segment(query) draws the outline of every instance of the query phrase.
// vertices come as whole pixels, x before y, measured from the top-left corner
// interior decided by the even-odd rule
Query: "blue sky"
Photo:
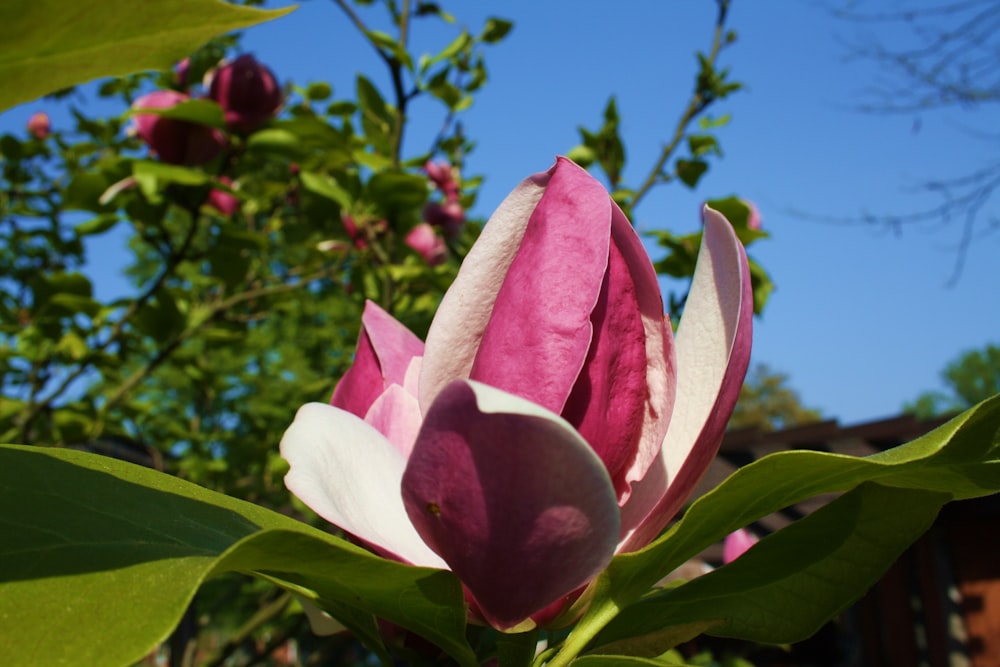
[[[718,111],[732,113],[732,123],[718,132],[724,154],[693,193],[676,184],[660,188],[635,210],[638,229],[697,230],[701,200],[736,193],[757,202],[772,238],[754,245],[752,254],[769,270],[778,287],[763,317],[755,323],[754,359],[787,373],[806,404],[847,424],[896,415],[904,402],[939,386],[939,372],[957,353],[1000,340],[1000,313],[996,298],[998,236],[986,237],[972,245],[959,283],[949,288],[959,236],[958,226],[909,228],[896,235],[881,227],[836,225],[817,218],[857,217],[863,213],[905,213],[937,202],[911,190],[921,180],[965,173],[990,160],[989,143],[969,138],[968,128],[989,129],[986,112],[949,112],[904,116],[869,116],[852,111],[879,73],[870,62],[847,60],[843,41],[872,29],[833,20],[823,6],[790,0],[734,1],[728,24],[740,37],[721,59],[748,88],[725,101]],[[516,25],[509,38],[486,53],[491,79],[462,119],[478,146],[469,159],[467,172],[487,176],[475,214],[485,217],[521,178],[548,167],[554,157],[578,144],[577,125],[596,127],[609,94],[617,95],[627,153],[627,181],[640,182],[657,157],[691,91],[695,50],[709,47],[715,11],[714,1],[601,3],[594,0],[511,1],[445,4],[475,32],[490,14],[512,19]],[[290,16],[248,31],[243,43],[283,79],[332,82],[336,94],[349,97],[358,70],[380,83],[387,81],[383,67],[331,1],[307,0]],[[441,121],[436,105],[417,103],[409,136],[412,153],[425,146]],[[447,43],[456,28],[425,22],[415,27],[413,45],[430,51]],[[23,105],[0,117],[1,131],[17,130],[42,103]],[[98,289],[113,290],[117,274],[98,275]],[[95,251],[111,256],[118,250],[107,242]]]

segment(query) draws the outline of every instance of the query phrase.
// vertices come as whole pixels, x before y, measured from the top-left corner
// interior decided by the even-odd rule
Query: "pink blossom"
[[[283,92],[271,70],[259,62],[251,55],[245,54],[230,62],[224,64],[211,73],[208,85],[210,98],[216,101],[224,109],[227,126],[246,135],[276,115],[283,102]]]
[[[748,366],[753,302],[746,256],[727,219],[709,208],[705,213],[705,234],[684,315],[675,338],[665,314],[655,270],[630,223],[595,178],[562,157],[555,166],[522,182],[491,217],[440,305],[425,343],[373,303],[366,304],[355,362],[337,385],[331,403],[302,406],[280,446],[291,467],[285,485],[313,510],[383,556],[411,564],[450,569],[464,584],[472,618],[502,630],[552,623],[617,554],[646,546],[679,510],[715,456]]]
[[[227,217],[231,217],[240,210],[240,200],[234,195],[226,191],[218,189],[212,189],[208,195],[207,204],[218,211],[223,215]],[[231,187],[235,184],[229,177],[219,177],[221,182]]]
[[[27,123],[27,129],[29,133],[37,139],[44,140],[50,134],[51,128],[50,120],[48,114],[42,111],[33,114],[29,119]]]
[[[187,121],[174,119],[152,114],[137,114],[133,118],[137,134],[150,148],[159,159],[167,163],[185,165],[199,165],[210,161],[218,155],[225,145],[225,138],[219,130],[206,126]],[[191,98],[184,94],[169,90],[162,90],[151,93],[136,100],[132,109],[168,109]]]
[[[423,211],[423,220],[431,225],[443,228],[449,238],[457,238],[460,234],[465,221],[464,209],[456,200],[442,204],[432,202],[426,205]]]
[[[435,266],[444,262],[447,258],[447,247],[444,240],[436,234],[433,227],[427,223],[419,223],[407,235],[405,241],[408,246],[420,254],[429,265]]]
[[[429,161],[425,164],[424,169],[430,179],[440,191],[446,195],[446,199],[450,201],[457,200],[459,193],[459,187],[454,167],[446,162],[435,162]]]

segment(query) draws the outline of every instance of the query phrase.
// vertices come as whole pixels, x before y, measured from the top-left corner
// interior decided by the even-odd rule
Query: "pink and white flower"
[[[281,452],[291,465],[285,484],[313,510],[383,556],[416,565],[451,569],[464,584],[472,618],[505,629],[552,621],[607,565],[614,554],[648,545],[682,506],[716,454],[748,365],[753,307],[746,256],[729,223],[717,212],[706,209],[704,239],[687,305],[675,339],[665,316],[656,273],[633,227],[597,180],[562,157],[549,171],[525,179],[493,214],[444,298],[424,343],[376,305],[367,304],[355,362],[336,387],[331,403],[303,406],[281,442]]]

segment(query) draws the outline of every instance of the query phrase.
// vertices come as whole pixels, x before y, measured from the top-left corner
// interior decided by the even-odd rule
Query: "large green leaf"
[[[770,643],[790,643],[810,637],[827,621],[865,593],[905,549],[930,527],[941,506],[951,498],[948,493],[896,488],[866,482],[807,517],[766,538],[733,563],[683,585],[643,599],[625,609],[595,639],[602,652],[655,656],[676,645],[670,629],[700,623],[709,634]]]
[[[95,3],[72,0],[5,0],[0,6],[0,93],[0,111],[63,88],[104,76],[117,76],[145,70],[166,69],[216,35],[243,28],[284,15],[295,7],[267,11],[238,6],[217,0],[163,0],[142,3],[131,0],[105,0]]]
[[[602,627],[674,569],[733,531],[767,515],[820,494],[847,492],[869,481],[887,487],[945,494],[952,500],[988,495],[1000,491],[1000,394],[972,408],[937,429],[905,445],[865,458],[810,451],[789,451],[771,455],[742,468],[691,506],[682,519],[653,543],[641,551],[617,556],[597,581],[593,602],[567,643],[574,650],[581,650]],[[789,599],[785,611],[791,618],[799,612],[799,607]],[[778,561],[786,568],[795,556],[794,549]],[[928,501],[925,515],[934,518],[933,502]],[[797,604],[804,605],[808,601],[803,597]]]
[[[125,665],[135,662],[171,633],[200,584],[209,576],[233,571],[259,575],[336,611],[351,612],[340,620],[364,637],[372,615],[390,620],[438,644],[466,667],[476,662],[465,637],[465,605],[460,583],[450,572],[401,565],[372,555],[336,537],[266,509],[201,488],[165,474],[101,456],[69,450],[0,446],[0,620],[6,665]]]

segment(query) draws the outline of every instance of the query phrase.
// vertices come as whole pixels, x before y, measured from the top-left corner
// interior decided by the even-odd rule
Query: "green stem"
[[[570,663],[583,652],[591,641],[618,613],[618,606],[609,601],[598,608],[591,607],[587,612],[581,623],[576,626],[554,656],[549,660],[545,662],[545,667],[564,667]]]
[[[671,156],[676,150],[686,135],[687,126],[699,115],[706,110],[713,100],[705,99],[697,88],[676,126],[674,134],[670,142],[664,149],[643,183],[635,193],[629,202],[630,209],[634,210],[638,204],[648,193],[652,187],[662,180],[662,170]],[[707,61],[714,67],[722,45],[725,22],[729,7],[729,0],[718,0],[719,10],[717,16],[712,46]]]
[[[499,667],[526,667],[531,666],[536,650],[539,632],[537,628],[530,631],[519,633],[499,633],[497,639],[497,648],[499,663]]]

